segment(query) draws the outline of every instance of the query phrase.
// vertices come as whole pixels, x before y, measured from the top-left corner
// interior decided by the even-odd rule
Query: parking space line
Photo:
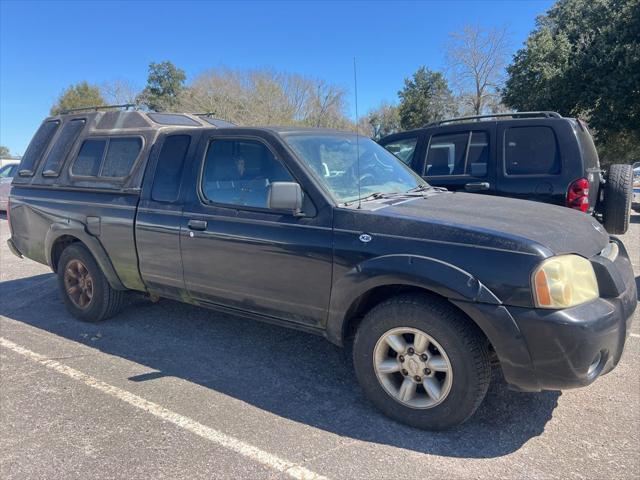
[[[27,349],[0,336],[0,345],[33,361],[68,377],[82,382],[87,385],[188,431],[277,471],[284,473],[295,479],[302,480],[329,480],[324,477],[299,465],[276,456],[189,418],[174,412],[132,393],[106,383],[80,371],[65,365],[57,361]]]

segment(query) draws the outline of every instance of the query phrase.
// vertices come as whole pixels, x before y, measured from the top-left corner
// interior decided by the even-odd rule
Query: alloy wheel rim
[[[91,303],[93,296],[93,280],[86,266],[81,261],[74,259],[67,264],[64,274],[64,282],[67,295],[74,305],[83,310],[88,308]]]
[[[445,351],[439,343],[428,334],[418,329],[409,327],[400,327],[389,330],[381,336],[374,348],[373,357],[374,368],[378,381],[387,393],[395,400],[408,407],[419,409],[426,409],[434,407],[444,401],[450,392],[453,378],[453,370],[449,359]]]

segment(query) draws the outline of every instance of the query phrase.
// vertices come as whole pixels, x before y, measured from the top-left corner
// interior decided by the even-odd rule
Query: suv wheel
[[[622,234],[626,233],[629,224],[630,212],[633,196],[633,169],[631,165],[619,164],[610,165],[604,189],[603,222],[605,229],[611,234]]]
[[[462,423],[474,413],[484,398],[489,386],[491,370],[487,341],[481,331],[460,312],[445,301],[427,296],[409,295],[395,297],[376,306],[365,316],[358,329],[354,343],[354,366],[358,380],[368,398],[387,415],[403,423],[416,427],[428,429],[443,429]]]
[[[63,300],[67,308],[74,316],[83,321],[96,322],[109,318],[119,312],[123,305],[125,292],[116,290],[112,288],[90,252],[84,245],[76,243],[67,247],[61,254],[57,267],[59,289]]]

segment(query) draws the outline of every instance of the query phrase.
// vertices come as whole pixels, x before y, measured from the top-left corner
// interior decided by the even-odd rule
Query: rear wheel
[[[443,429],[460,424],[472,415],[485,397],[489,384],[491,369],[488,350],[488,343],[481,331],[460,312],[445,301],[427,296],[408,295],[395,297],[373,308],[363,320],[358,329],[354,343],[354,365],[359,382],[368,398],[387,415],[405,424],[426,429]]]
[[[125,292],[113,289],[90,252],[85,246],[79,243],[74,243],[67,247],[61,254],[57,268],[59,289],[64,303],[68,310],[76,317],[83,321],[96,322],[106,319],[118,313],[123,305]]]
[[[602,212],[604,228],[611,234],[622,234],[626,233],[629,224],[630,212],[633,196],[633,169],[631,165],[615,164],[610,166],[604,188],[604,202]]]

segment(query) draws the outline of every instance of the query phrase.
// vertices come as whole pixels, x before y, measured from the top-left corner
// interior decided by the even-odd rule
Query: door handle
[[[204,231],[207,227],[207,221],[190,219],[188,223],[188,228],[192,230]]]
[[[465,189],[468,191],[476,191],[487,190],[490,188],[490,184],[487,182],[477,182],[473,183],[469,183],[465,184]]]

